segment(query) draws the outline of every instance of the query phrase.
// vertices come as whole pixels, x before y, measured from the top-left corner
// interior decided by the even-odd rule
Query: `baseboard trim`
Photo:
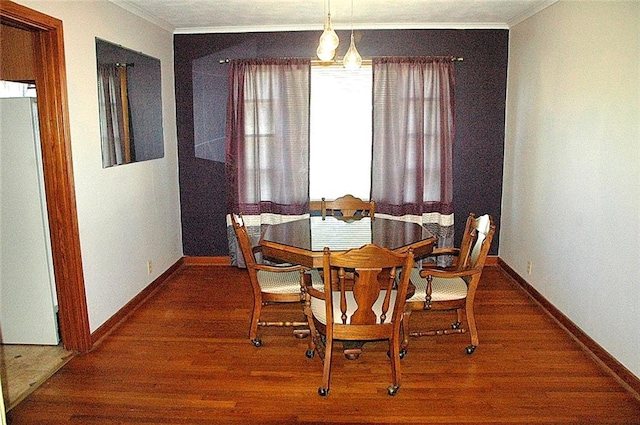
[[[497,257],[497,265],[503,269],[547,314],[576,341],[591,358],[607,372],[611,375],[629,392],[637,399],[640,400],[640,378],[637,377],[595,341],[583,331],[516,272],[501,259]]]
[[[183,258],[184,265],[195,266],[227,266],[231,265],[231,260],[229,256],[210,257],[198,256],[188,256]]]
[[[177,270],[185,263],[182,257],[180,259],[154,280],[137,295],[110,318],[93,332],[91,333],[92,345],[92,349],[108,335],[112,332],[149,297],[158,290],[161,285]]]

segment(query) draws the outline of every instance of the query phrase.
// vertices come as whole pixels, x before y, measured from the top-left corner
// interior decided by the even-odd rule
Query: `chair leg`
[[[333,338],[327,337],[327,340],[325,346],[324,362],[323,373],[323,385],[318,389],[318,393],[320,396],[324,396],[328,395],[330,387],[330,380],[331,364],[332,356]]]
[[[306,313],[307,296],[306,291],[306,285],[311,283],[311,276],[307,273],[301,271],[301,275],[300,302],[301,310],[305,324],[294,327],[294,336],[300,339],[304,338],[310,335],[309,318]]]
[[[464,310],[459,308],[460,309],[456,309],[457,318],[457,322],[458,326],[462,326],[462,325],[465,321],[466,317],[465,312]]]
[[[314,323],[313,316],[310,305],[310,296],[305,294],[305,299],[303,305],[303,311],[308,323],[309,330],[309,334],[308,347],[306,353],[306,357],[313,358],[315,354],[316,346],[316,339],[318,336],[318,332],[316,328]]]
[[[262,341],[257,337],[257,330],[260,318],[261,311],[262,307],[262,303],[257,300],[254,303],[254,307],[253,309],[250,327],[250,335],[249,333],[250,340],[256,347],[260,347],[262,345]]]
[[[392,376],[392,385],[387,389],[389,396],[394,396],[397,392],[400,386],[400,347],[399,334],[391,337],[389,341],[390,349],[391,368]]]
[[[407,348],[409,343],[410,331],[410,322],[412,310],[405,310],[403,313],[401,328],[402,339],[401,346],[401,355],[403,358],[405,354],[406,356]]]
[[[466,348],[467,354],[472,354],[476,348],[479,344],[479,340],[476,325],[473,307],[473,302],[467,303],[465,310],[466,319],[468,324],[469,331],[471,338],[471,345]]]

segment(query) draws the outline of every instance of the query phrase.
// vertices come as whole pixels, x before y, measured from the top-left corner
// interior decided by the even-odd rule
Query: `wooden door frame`
[[[93,347],[89,324],[81,255],[71,154],[63,31],[62,21],[13,2],[0,0],[0,23],[34,32],[35,42],[33,51],[36,73],[36,82],[46,198],[52,247],[52,253],[58,301],[60,329],[63,344],[67,350],[87,352]]]

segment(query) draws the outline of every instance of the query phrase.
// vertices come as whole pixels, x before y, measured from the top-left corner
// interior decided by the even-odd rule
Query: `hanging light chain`
[[[353,28],[353,0],[351,0],[351,28],[350,45],[348,50],[343,59],[343,66],[348,69],[352,70],[359,69],[362,63],[362,59],[356,48],[355,44]]]
[[[328,8],[323,32],[320,38],[317,53],[318,58],[323,61],[330,61],[334,58],[336,50],[339,44],[339,39],[332,27],[331,22],[331,17],[330,0],[327,1]]]

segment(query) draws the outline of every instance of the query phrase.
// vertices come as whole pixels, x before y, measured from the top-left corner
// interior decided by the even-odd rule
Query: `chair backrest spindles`
[[[333,297],[326,297],[327,322],[352,326],[365,325],[388,324],[399,319],[402,309],[402,305],[407,291],[409,275],[403,276],[395,291],[394,287],[399,269],[403,267],[411,268],[413,264],[413,253],[398,254],[384,248],[370,244],[362,247],[341,253],[331,253],[329,248],[325,248],[323,260],[325,283],[325,293],[339,292],[339,304],[340,318],[334,317]],[[348,311],[349,303],[347,299],[351,295],[357,306],[356,310]],[[337,282],[332,281],[331,275],[337,276]],[[379,297],[384,291],[384,297]]]

